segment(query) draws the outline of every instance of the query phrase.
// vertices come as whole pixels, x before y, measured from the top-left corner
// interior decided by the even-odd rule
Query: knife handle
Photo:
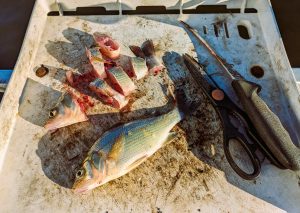
[[[232,85],[244,109],[251,121],[256,130],[263,141],[273,154],[284,167],[288,169],[295,170],[300,170],[300,150],[292,141],[288,133],[277,116],[270,109],[267,105],[260,97],[258,93],[260,90],[260,86],[252,82],[247,81],[243,80],[233,80]]]

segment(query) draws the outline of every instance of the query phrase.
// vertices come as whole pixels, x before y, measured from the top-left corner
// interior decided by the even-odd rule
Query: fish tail
[[[154,55],[155,55],[154,45],[152,40],[148,39],[150,40],[146,40],[142,45],[141,48],[145,55],[145,56],[149,56],[147,57]]]
[[[187,115],[189,115],[196,111],[200,104],[199,102],[188,100],[188,99],[185,93],[182,89],[178,89],[177,91],[176,89],[176,103],[181,119],[182,119]]]
[[[130,49],[134,54],[136,56],[144,59],[145,57],[144,53],[140,47],[138,46],[130,45],[132,46],[129,46]]]

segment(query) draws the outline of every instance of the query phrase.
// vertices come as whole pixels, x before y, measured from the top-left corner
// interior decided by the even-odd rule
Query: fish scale
[[[131,79],[127,76],[125,72],[123,72],[123,70],[115,68],[113,68],[109,70],[110,73],[114,75],[119,82],[125,85],[130,83],[131,81]]]
[[[145,154],[150,151],[156,146],[160,146],[164,142],[167,137],[169,132],[173,127],[180,119],[177,108],[169,113],[156,118],[148,120],[136,130],[135,134],[129,135],[126,136],[126,140],[124,142],[124,149],[120,157],[119,162],[124,162],[128,161],[135,156],[140,153],[145,152]],[[145,135],[145,131],[147,131],[149,135]],[[130,126],[126,127],[130,129]],[[176,118],[178,119],[173,119]]]
[[[115,86],[115,89],[122,93],[122,94],[126,96],[130,94],[136,88],[133,82],[126,73],[121,67],[114,67],[108,70],[109,77],[112,82]]]

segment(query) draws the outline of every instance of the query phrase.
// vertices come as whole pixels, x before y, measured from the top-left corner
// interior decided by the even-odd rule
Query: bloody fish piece
[[[82,74],[78,74],[73,72],[74,71],[68,70],[66,73],[66,79],[69,84],[73,87],[76,87],[85,86],[83,85],[92,81],[96,78],[93,71],[89,71]]]
[[[158,59],[155,53],[154,45],[152,40],[147,40],[142,44],[141,48],[145,56],[146,61],[149,72],[155,74],[155,75],[159,73],[164,67],[164,66]]]
[[[130,78],[136,77],[135,76],[135,75],[132,69],[131,62],[131,57],[129,56],[124,55],[120,55],[120,57],[119,58],[115,60],[116,66],[118,66],[122,67],[122,68],[127,74]]]
[[[117,41],[114,40],[109,36],[105,34],[102,34],[98,32],[95,32],[93,35],[94,39],[99,46],[102,54],[112,59],[115,59],[119,57],[120,53],[120,46]]]
[[[85,113],[84,108],[78,103],[77,98],[72,92],[68,91],[67,93],[63,94],[58,102],[54,108],[50,110],[49,115],[49,119],[44,127],[49,130],[53,130],[80,122],[86,121],[89,119],[88,118]]]
[[[136,87],[132,80],[130,79],[123,69],[119,66],[111,68],[107,72],[108,76],[115,90],[116,90],[125,96],[129,95],[132,92],[136,89]]]
[[[117,91],[110,87],[108,83],[101,79],[95,79],[94,81],[89,84],[90,89],[96,93],[101,100],[105,103],[109,104],[115,108],[120,109],[124,107],[128,103],[128,99],[126,99],[126,97],[119,93]]]
[[[86,54],[93,68],[93,70],[92,71],[94,76],[98,78],[104,79],[107,77],[104,66],[105,61],[102,57],[102,55],[100,51],[99,52],[99,48],[95,47],[93,48],[89,48],[91,49],[86,48]]]
[[[116,61],[117,66],[120,66],[127,74],[130,78],[135,78],[138,80],[142,78],[147,75],[148,71],[148,70],[145,59],[138,57],[131,57],[123,55],[120,55],[120,56]]]

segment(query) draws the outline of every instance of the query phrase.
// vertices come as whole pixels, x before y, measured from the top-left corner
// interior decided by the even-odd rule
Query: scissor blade
[[[210,93],[212,90],[218,88],[211,82],[210,84],[208,81],[209,78],[205,72],[203,68],[194,58],[187,54],[184,54],[183,56],[184,62],[186,66],[190,72],[192,76],[196,82],[204,91],[209,97],[210,95]],[[206,79],[205,77],[206,75]]]
[[[185,22],[184,21],[180,21],[187,30],[194,35],[199,42],[207,49],[212,56],[216,59],[226,72],[226,73],[232,80],[237,78],[239,79],[243,79],[243,78],[238,72],[234,70],[225,63],[222,58],[219,57],[216,53],[210,46],[200,35],[196,30]]]

